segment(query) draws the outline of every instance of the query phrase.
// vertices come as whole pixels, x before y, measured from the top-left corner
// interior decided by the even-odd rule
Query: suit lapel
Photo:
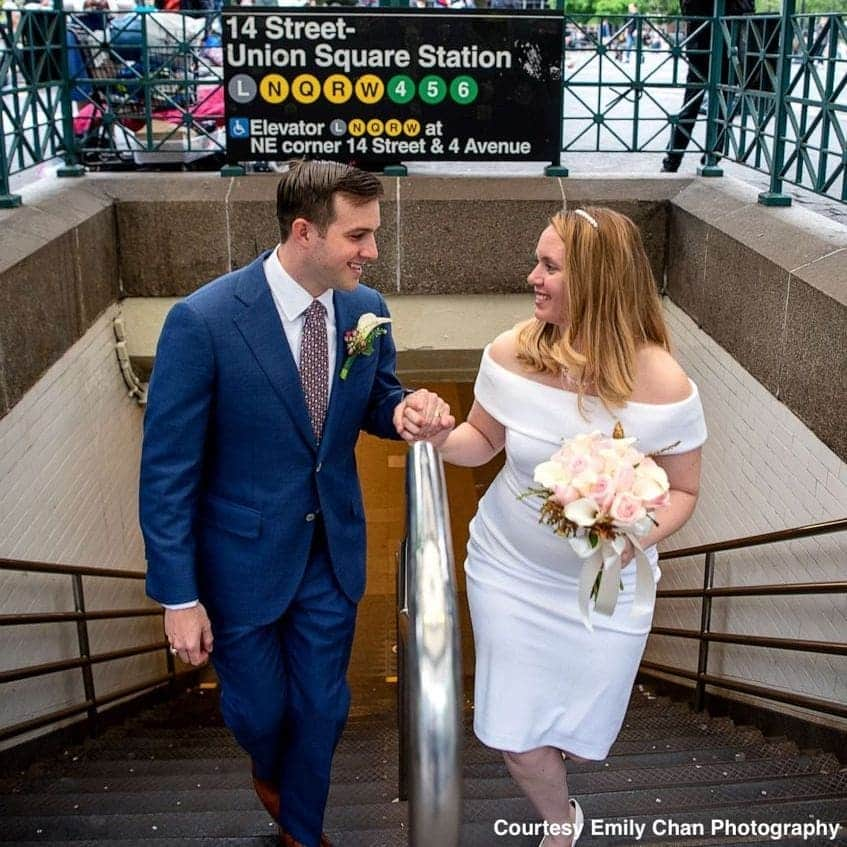
[[[299,374],[290,349],[264,272],[263,263],[267,252],[243,269],[236,287],[235,296],[247,307],[234,318],[236,326],[296,425],[309,443],[317,447],[305,403]]]

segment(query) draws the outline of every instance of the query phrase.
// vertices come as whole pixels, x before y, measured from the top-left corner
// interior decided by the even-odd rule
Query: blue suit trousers
[[[350,703],[350,693],[346,678],[355,627],[356,605],[343,593],[331,566],[322,519],[317,519],[309,558],[294,598],[281,617],[269,625],[227,627],[225,620],[213,621],[214,647],[212,658],[221,686],[221,708],[225,722],[241,746],[252,756],[255,776],[280,784],[280,826],[307,847],[318,847],[330,781],[332,758],[346,721]]]

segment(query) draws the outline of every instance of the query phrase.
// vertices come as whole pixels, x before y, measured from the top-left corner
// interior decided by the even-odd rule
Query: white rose
[[[662,486],[660,482],[652,478],[636,476],[635,482],[632,487],[632,495],[644,501],[650,501],[659,497],[668,490],[667,485]]]
[[[598,473],[588,469],[574,477],[571,481],[571,485],[578,490],[583,497],[588,497],[592,488],[598,480]]]
[[[550,461],[537,465],[534,471],[534,481],[544,487],[553,490],[558,486],[566,487],[570,481],[563,465],[558,462]]]
[[[645,480],[650,481],[658,485],[660,489],[659,494],[669,490],[669,482],[665,470],[654,461],[651,457],[646,456],[638,465],[635,469],[635,474],[636,480]]]

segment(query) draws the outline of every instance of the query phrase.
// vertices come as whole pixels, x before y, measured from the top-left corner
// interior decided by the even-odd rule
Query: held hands
[[[166,636],[171,645],[171,651],[185,663],[197,666],[204,664],[208,659],[213,647],[213,638],[210,620],[203,605],[199,603],[194,607],[176,610],[166,609],[164,615],[164,626]]]
[[[455,426],[455,419],[450,413],[450,406],[436,394],[425,389],[421,389],[409,395],[395,408],[393,419],[395,427],[401,438],[409,443],[425,440],[429,441],[437,447],[443,442]]]

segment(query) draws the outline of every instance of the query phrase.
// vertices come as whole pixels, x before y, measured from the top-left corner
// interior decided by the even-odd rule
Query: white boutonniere
[[[375,340],[381,335],[386,334],[387,330],[383,325],[391,322],[391,318],[378,317],[372,313],[365,313],[360,316],[356,327],[344,333],[347,356],[344,361],[340,373],[340,377],[343,381],[348,375],[350,368],[357,357],[361,355],[368,356],[372,354]]]

